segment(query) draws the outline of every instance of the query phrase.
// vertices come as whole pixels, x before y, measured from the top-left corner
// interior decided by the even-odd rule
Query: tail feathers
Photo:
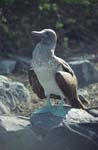
[[[81,109],[79,108],[83,109],[86,109],[87,107],[86,106],[79,97],[76,97],[78,98],[73,100],[71,106],[72,104],[72,107],[77,108]]]
[[[79,98],[82,103],[87,106],[89,103],[89,101],[82,95],[78,95]]]

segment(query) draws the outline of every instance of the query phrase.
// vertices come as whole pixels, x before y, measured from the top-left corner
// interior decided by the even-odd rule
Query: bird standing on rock
[[[45,30],[37,31],[32,31],[33,36],[36,36],[40,38],[40,42],[38,43],[33,51],[33,56],[31,64],[31,68],[29,72],[29,80],[33,90],[37,95],[39,98],[43,98],[47,97],[47,106],[46,106],[35,111],[35,113],[39,113],[50,112],[55,115],[63,117],[65,113],[64,114],[63,105],[63,101],[66,97],[68,100],[70,105],[75,108],[80,108],[84,109],[85,107],[79,98],[77,92],[77,80],[74,72],[67,62],[66,62],[62,59],[56,56],[55,55],[54,53],[57,41],[57,36],[55,32],[51,29],[43,29]],[[59,106],[60,107],[58,107],[54,109],[51,104],[50,99],[51,95],[54,99],[57,96],[61,97],[61,102]]]

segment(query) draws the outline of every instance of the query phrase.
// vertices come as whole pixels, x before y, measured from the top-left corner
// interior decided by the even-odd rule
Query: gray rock
[[[78,80],[79,86],[81,85],[85,85],[93,82],[98,82],[98,70],[95,68],[94,64],[87,60],[81,60],[79,61],[70,61],[69,64],[73,69],[74,70]]]
[[[83,110],[73,109],[69,109],[67,108],[66,114],[64,118],[56,117],[49,113],[43,114],[33,114],[31,118],[32,125],[33,131],[43,139],[36,145],[35,143],[34,146],[35,150],[55,150],[53,149],[60,150],[97,150],[98,148],[98,123],[95,118]],[[77,111],[77,115],[76,113]]]
[[[27,73],[30,67],[30,59],[26,57],[18,57],[20,56],[16,57],[15,56],[16,64],[14,72],[25,73]]]
[[[98,150],[98,123],[96,122],[91,122],[90,123],[91,119],[85,123],[85,119],[82,118],[82,123],[72,122],[69,123],[68,118],[66,121],[67,115],[63,118],[57,117],[49,113],[45,113],[47,114],[33,114],[31,118],[31,124],[30,122],[30,118],[28,118],[20,116],[0,116],[0,149],[3,150],[51,150],[79,150]],[[73,115],[73,113],[69,113],[69,112],[73,112],[70,108],[66,107],[65,109],[67,114]],[[86,111],[85,116],[86,114],[88,119],[89,118],[91,118],[91,115],[87,115]],[[80,111],[78,110],[77,114],[80,114],[81,110]],[[74,112],[74,117],[72,118],[75,118],[75,114]],[[80,115],[81,119],[82,115]],[[77,116],[76,119],[78,119]]]
[[[53,129],[43,141],[42,144],[40,141],[40,145],[37,145],[37,150],[46,150],[44,149],[51,150],[49,149],[54,150],[54,149],[58,150],[84,150],[82,149],[87,150],[97,150],[98,148],[98,147],[97,143],[95,143],[91,137],[89,139],[89,136],[84,135],[76,130],[72,129],[72,127],[71,127],[66,124],[65,126],[60,127]],[[98,142],[98,140],[96,141],[97,142]]]
[[[26,119],[21,119],[17,117],[13,116],[0,116],[0,150],[32,150],[34,143],[38,142],[39,140],[35,133],[33,131],[29,121],[25,120]]]
[[[14,69],[15,69],[16,61],[14,60],[0,60],[0,74],[4,74],[3,75],[5,74],[9,74],[13,73]]]
[[[72,123],[85,123],[83,122],[87,123],[91,123],[96,121],[96,120],[92,115],[85,111],[86,110],[72,108],[71,111],[70,109],[66,115],[66,121],[71,124]]]
[[[10,114],[10,110],[9,107],[4,104],[2,104],[4,103],[0,101],[0,115],[3,114]]]
[[[98,121],[98,114],[95,118],[93,115],[86,111],[81,109],[70,108],[69,106],[64,106],[65,113],[65,117],[63,118],[55,116],[50,113],[38,114],[33,114],[32,112],[31,121],[31,122],[34,128],[38,134],[43,134],[39,132],[38,133],[37,127],[40,128],[42,128],[42,130],[44,134],[50,131],[51,129],[56,127],[59,126],[63,125],[63,123],[73,124],[88,123],[94,123]]]
[[[16,108],[20,106],[24,107],[28,107],[29,108],[30,106],[31,98],[28,90],[23,84],[19,82],[15,82],[8,78],[4,76],[0,76],[0,105],[1,103],[0,108],[0,114],[4,114],[3,113],[7,114],[16,109],[18,109]]]

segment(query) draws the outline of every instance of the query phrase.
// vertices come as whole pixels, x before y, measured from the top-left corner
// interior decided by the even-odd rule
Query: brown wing
[[[28,74],[29,82],[31,86],[33,91],[34,91],[35,95],[36,93],[38,97],[42,99],[46,97],[45,96],[44,90],[39,81],[33,69],[29,70]]]
[[[78,97],[77,94],[77,80],[74,74],[73,75],[67,72],[62,71],[58,71],[57,73],[56,71],[55,78],[57,83],[59,87],[65,96],[66,97],[68,98],[70,105],[72,105],[72,107],[79,108],[84,108],[83,104],[82,103]]]
[[[70,73],[73,77],[74,73],[70,66],[67,64],[63,63],[62,65],[62,69],[66,72]]]
[[[70,73],[73,77],[74,76],[74,72],[67,62],[62,59],[58,57],[54,56],[54,58],[59,64],[60,65],[62,66],[63,71]]]

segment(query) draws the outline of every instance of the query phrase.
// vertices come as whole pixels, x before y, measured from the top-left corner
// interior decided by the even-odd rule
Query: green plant
[[[59,22],[56,22],[56,26],[54,27],[59,28],[63,28],[64,26],[64,25],[61,21],[57,21]]]
[[[66,37],[64,37],[64,48],[68,48],[68,38]]]
[[[39,3],[39,8],[40,10],[51,11],[57,11],[58,7],[57,9],[57,4],[55,3],[43,2],[45,3]]]

